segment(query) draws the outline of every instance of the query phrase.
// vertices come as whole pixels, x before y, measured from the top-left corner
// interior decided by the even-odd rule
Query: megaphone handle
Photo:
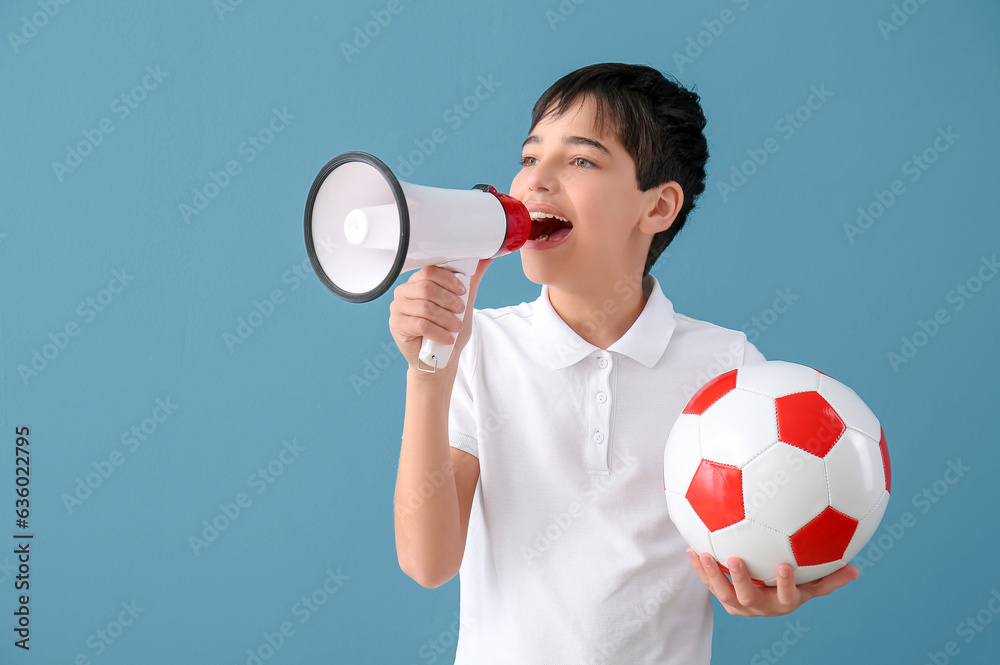
[[[446,366],[450,358],[454,344],[444,345],[425,338],[422,343],[417,365],[418,369],[431,373]],[[462,259],[439,265],[453,272],[462,282],[466,288],[465,293],[460,296],[463,304],[468,305],[469,286],[471,277],[475,272],[478,265],[479,259]],[[426,364],[427,368],[422,367],[421,363]]]

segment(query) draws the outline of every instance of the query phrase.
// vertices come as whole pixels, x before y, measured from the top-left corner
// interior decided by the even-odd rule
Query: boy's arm
[[[438,587],[456,575],[462,562],[472,501],[479,476],[479,463],[477,457],[450,447],[448,431],[448,416],[451,394],[457,374],[460,354],[471,333],[473,303],[477,287],[488,262],[482,262],[472,279],[464,323],[458,318],[462,313],[462,305],[458,295],[464,287],[452,273],[440,268],[427,268],[417,273],[405,284],[397,288],[391,310],[390,327],[397,344],[409,363],[403,433],[394,504],[394,518],[397,554],[401,569],[424,587]],[[447,345],[456,334],[458,338],[449,364],[433,374],[417,369],[417,358],[422,338],[426,337]]]
[[[401,569],[421,585],[430,588],[438,587],[451,579],[458,572],[463,557],[472,501],[479,476],[479,461],[475,456],[449,446],[446,418],[452,383],[443,381],[431,385],[423,376],[416,376],[419,370],[408,370],[406,412],[394,503],[395,531],[397,555]],[[454,354],[449,364],[458,360]]]

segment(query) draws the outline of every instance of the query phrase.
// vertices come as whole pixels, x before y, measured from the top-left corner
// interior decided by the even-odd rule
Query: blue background
[[[787,617],[752,621],[716,612],[715,662],[923,662],[949,647],[961,663],[996,663],[999,574],[988,557],[1000,544],[995,515],[998,430],[997,388],[1000,280],[975,282],[1000,247],[996,208],[1000,47],[1000,4],[983,0],[792,2],[747,1],[426,3],[346,2],[71,2],[15,0],[0,5],[0,181],[0,463],[0,662],[247,663],[247,649],[268,655],[267,663],[451,662],[458,580],[431,592],[402,575],[395,558],[391,510],[402,418],[405,363],[389,351],[388,298],[361,306],[340,302],[303,266],[302,212],[311,180],[326,161],[347,149],[373,152],[395,168],[406,158],[415,183],[456,189],[487,181],[505,192],[514,176],[533,101],[559,76],[593,61],[640,62],[671,72],[702,95],[711,150],[707,188],[688,224],[654,271],[678,311],[748,333],[767,357],[814,365],[851,385],[881,417],[893,456],[893,497],[858,582]],[[31,652],[14,648],[14,429],[26,425],[31,431]],[[513,255],[493,265],[476,305],[499,306],[537,297]],[[342,585],[300,624],[295,604],[321,587],[330,570]],[[905,190],[866,227],[851,233],[862,206],[876,212],[896,179]],[[482,76],[494,89],[465,117],[445,114],[475,92]],[[261,649],[286,620],[295,628],[276,651]],[[743,164],[770,138],[778,148],[763,165]],[[200,548],[191,544],[213,519],[226,526]],[[447,138],[429,154],[412,156],[439,127]],[[725,195],[719,189],[735,168],[752,174]],[[115,627],[125,602],[143,610],[132,623]],[[242,492],[246,504],[232,521],[219,516]],[[833,93],[815,109],[804,107],[814,87]],[[927,149],[934,162],[921,172],[906,162]],[[928,336],[920,327],[940,309],[947,319]],[[772,310],[778,290],[796,297],[786,312]],[[790,137],[782,118],[798,111],[801,122]],[[960,630],[978,612],[981,632]],[[782,643],[790,620],[802,634]],[[268,463],[281,474],[260,481]],[[968,299],[953,289],[982,287]],[[132,427],[147,440],[130,444]]]

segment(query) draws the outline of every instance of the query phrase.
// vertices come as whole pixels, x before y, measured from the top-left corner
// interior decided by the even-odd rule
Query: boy
[[[738,558],[728,561],[731,583],[710,555],[690,552],[668,518],[662,492],[662,456],[665,438],[697,384],[696,376],[721,357],[732,357],[732,367],[765,359],[742,334],[677,314],[648,270],[684,223],[704,185],[707,150],[699,98],[649,67],[604,63],[583,68],[558,80],[536,103],[522,153],[522,166],[509,191],[532,212],[532,237],[520,251],[525,276],[543,287],[537,302],[471,314],[476,289],[489,262],[482,262],[471,282],[467,312],[458,297],[464,288],[454,274],[439,268],[425,268],[396,290],[390,318],[391,333],[409,362],[404,427],[395,500],[396,547],[401,569],[425,587],[438,587],[461,570],[462,616],[456,663],[708,663],[711,643],[711,592],[732,614],[773,615],[789,612],[809,598],[830,592],[858,576],[851,565],[817,582],[795,586],[787,566],[779,567],[777,589],[756,588]],[[449,366],[431,374],[416,369],[421,337],[457,344]]]

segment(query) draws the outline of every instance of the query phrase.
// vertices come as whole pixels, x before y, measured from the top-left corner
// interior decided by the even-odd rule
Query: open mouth
[[[573,226],[570,221],[560,216],[554,214],[543,212],[531,212],[530,215],[532,222],[529,240],[540,242],[551,242],[563,239],[568,236]]]

